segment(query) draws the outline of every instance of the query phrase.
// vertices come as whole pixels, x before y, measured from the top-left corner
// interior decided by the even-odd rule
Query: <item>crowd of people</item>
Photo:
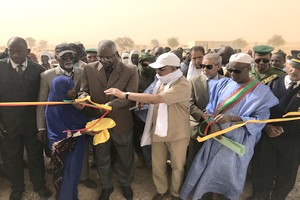
[[[85,49],[82,44],[68,43],[58,44],[53,53],[57,64],[50,63],[51,56],[45,52],[40,54],[40,63],[32,56],[25,40],[19,37],[13,37],[8,40],[6,51],[1,55],[0,66],[0,102],[33,102],[72,101],[90,96],[92,101],[113,107],[107,116],[115,121],[116,126],[109,130],[109,139],[94,146],[91,141],[96,131],[80,131],[74,134],[65,130],[83,130],[88,122],[103,116],[105,111],[80,104],[37,106],[0,106],[0,148],[3,165],[2,171],[11,184],[10,200],[21,200],[25,189],[24,182],[24,167],[27,161],[30,178],[35,192],[44,200],[54,195],[57,200],[78,200],[78,184],[83,183],[86,187],[97,188],[99,184],[101,188],[98,200],[108,200],[114,189],[111,172],[116,169],[123,196],[128,200],[135,199],[131,185],[134,179],[135,166],[150,168],[157,193],[150,199],[157,200],[171,199],[216,200],[238,200],[243,190],[247,175],[252,177],[253,193],[247,200],[284,200],[295,184],[300,159],[300,147],[299,124],[297,120],[267,123],[250,123],[199,143],[200,138],[250,120],[261,120],[281,118],[288,112],[300,112],[300,50],[292,50],[290,56],[280,50],[272,54],[273,47],[259,44],[245,53],[226,45],[217,50],[206,50],[201,46],[195,46],[186,52],[182,48],[174,49],[160,47],[119,53],[116,44],[110,40],[103,40],[99,42],[97,49]],[[45,186],[45,155],[51,158],[50,172],[53,177],[54,193]],[[89,178],[89,155],[94,161],[99,176],[97,181]],[[135,164],[134,154],[138,158]]]

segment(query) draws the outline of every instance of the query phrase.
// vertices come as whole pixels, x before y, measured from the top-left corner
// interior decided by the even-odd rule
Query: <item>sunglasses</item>
[[[170,66],[165,66],[160,68],[159,68],[156,70],[163,71],[168,67]]]
[[[266,64],[267,63],[271,62],[270,61],[270,59],[266,58],[258,58],[260,59],[255,59],[255,63],[259,64],[261,61]]]
[[[205,68],[209,70],[211,70],[212,69],[214,65],[210,65],[200,64],[201,69],[202,68]]]

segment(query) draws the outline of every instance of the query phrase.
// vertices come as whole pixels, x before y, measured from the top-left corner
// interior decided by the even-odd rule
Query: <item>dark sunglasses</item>
[[[258,58],[260,59],[255,59],[255,63],[259,64],[261,61],[266,64],[267,63],[271,62],[270,61],[270,59],[266,58]]]
[[[237,74],[239,74],[243,71],[236,69],[227,69],[227,71],[231,74],[233,72]]]
[[[166,66],[162,67],[157,69],[157,70],[162,71],[163,71],[169,66]]]
[[[200,64],[201,68],[207,68],[205,69],[211,70],[212,69],[214,65],[210,65]]]

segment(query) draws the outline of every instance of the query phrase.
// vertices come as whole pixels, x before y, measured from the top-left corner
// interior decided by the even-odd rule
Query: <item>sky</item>
[[[137,44],[150,45],[151,39],[156,39],[162,44],[166,44],[169,37],[176,37],[182,45],[192,40],[201,41],[229,41],[242,38],[249,42],[266,42],[275,34],[281,35],[286,42],[300,42],[300,30],[299,26],[300,10],[300,0],[185,0],[81,0],[1,0],[1,15],[0,46],[5,46],[9,38],[14,36],[27,37],[32,37],[38,41],[45,40],[50,44],[55,45],[64,42],[81,42],[88,46],[96,46],[101,39],[113,39],[126,36],[131,38]]]

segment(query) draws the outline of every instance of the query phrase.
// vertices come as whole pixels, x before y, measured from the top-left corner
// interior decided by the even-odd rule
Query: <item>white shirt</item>
[[[22,69],[24,72],[27,67],[28,63],[28,59],[26,58],[25,62],[21,63],[23,64],[18,64],[13,61],[14,60],[9,59],[14,70],[15,69],[18,73],[19,68],[17,67],[20,65],[22,65]]]

